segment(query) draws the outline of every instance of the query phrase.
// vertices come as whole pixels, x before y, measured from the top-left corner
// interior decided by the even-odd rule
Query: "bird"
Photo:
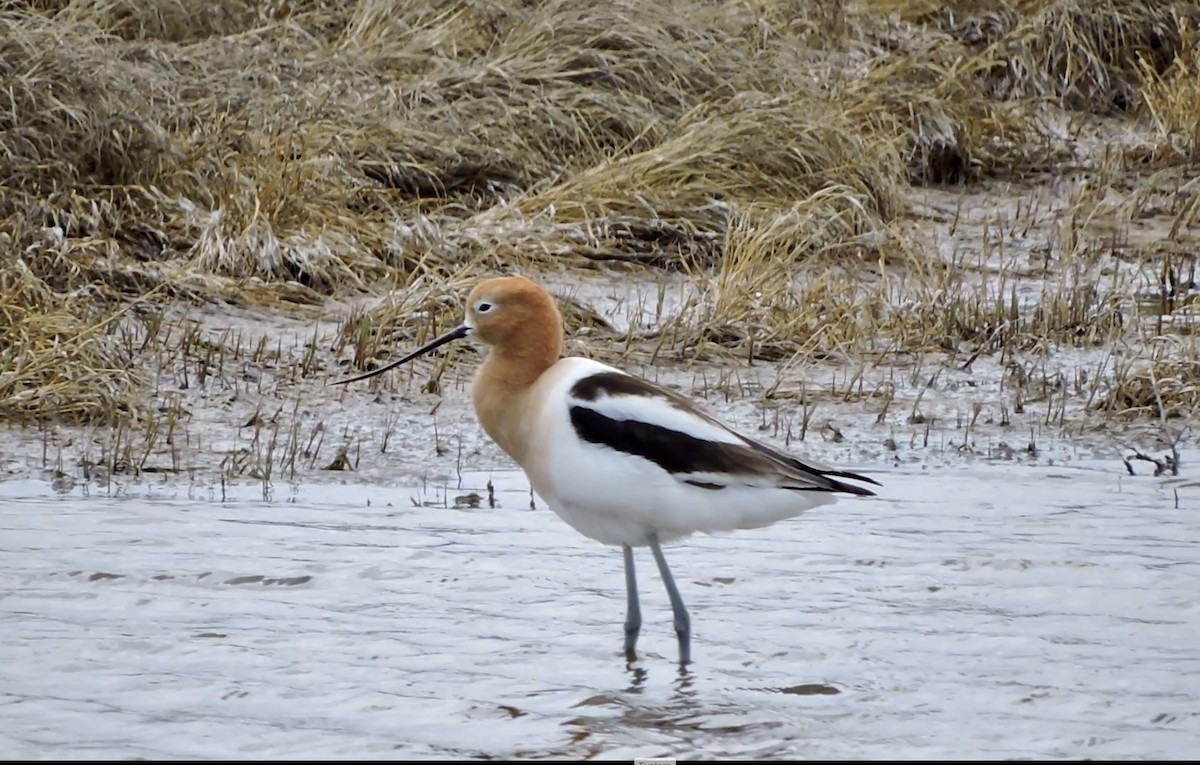
[[[717,533],[765,527],[834,501],[838,495],[876,496],[860,483],[882,486],[872,478],[805,459],[735,430],[682,393],[604,363],[581,356],[563,356],[565,335],[563,317],[553,297],[542,285],[527,276],[507,275],[480,279],[468,294],[462,323],[411,353],[376,369],[336,382],[341,385],[373,377],[465,337],[482,344],[487,353],[471,382],[471,398],[478,422],[488,437],[522,469],[536,495],[569,526],[587,538],[622,550],[626,590],[624,655],[634,661],[642,622],[633,550],[649,547],[671,603],[680,666],[691,664],[691,619],[661,548],[697,533]]]

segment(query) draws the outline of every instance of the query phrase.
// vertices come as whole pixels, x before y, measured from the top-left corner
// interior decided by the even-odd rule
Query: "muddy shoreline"
[[[285,485],[318,482],[376,483],[393,486],[452,481],[464,471],[513,469],[512,463],[479,429],[470,405],[469,384],[480,355],[468,348],[444,371],[439,360],[424,360],[371,381],[345,386],[331,384],[350,373],[331,360],[309,379],[286,380],[287,359],[240,365],[236,375],[211,375],[201,384],[193,371],[186,388],[179,385],[183,370],[160,370],[154,402],[159,412],[178,414],[173,420],[118,427],[4,425],[0,473],[6,481],[41,477],[69,491],[89,482],[94,488],[124,483]],[[1005,385],[1006,371],[993,359],[979,356],[966,371],[958,360],[899,367],[883,363],[863,371],[844,364],[726,363],[667,361],[649,367],[632,361],[624,367],[693,396],[736,427],[816,459],[866,470],[902,465],[949,471],[975,462],[1055,466],[1081,459],[1106,461],[1114,472],[1171,473],[1172,448],[1185,451],[1197,445],[1196,431],[1180,420],[1167,421],[1167,440],[1162,423],[1144,418],[1120,421],[1086,409],[1086,388],[1026,401],[1018,412]],[[275,342],[294,349],[295,365],[306,352],[303,341],[336,324],[335,316],[316,323],[262,312],[191,311],[211,337],[240,333],[248,345]],[[1074,354],[1075,370],[1090,368],[1108,351]],[[426,389],[436,373],[438,392]]]

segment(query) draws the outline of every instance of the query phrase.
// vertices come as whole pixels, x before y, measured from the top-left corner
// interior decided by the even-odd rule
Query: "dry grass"
[[[0,416],[94,423],[151,422],[155,369],[209,370],[222,345],[184,343],[163,354],[168,332],[151,331],[143,317],[180,302],[216,302],[284,311],[321,310],[330,297],[391,294],[373,309],[356,311],[299,378],[340,363],[365,368],[454,322],[468,281],[490,271],[622,268],[651,281],[659,269],[684,275],[694,290],[684,310],[649,340],[614,337],[609,354],[641,353],[652,359],[736,356],[767,361],[1013,353],[1051,342],[1082,345],[1109,343],[1123,331],[1121,299],[1134,286],[1114,276],[1112,251],[1066,213],[1010,226],[1071,232],[1050,236],[1054,267],[1038,273],[994,260],[993,231],[951,252],[927,242],[928,228],[910,214],[915,187],[1045,181],[1066,159],[1107,182],[1120,175],[1047,126],[1051,108],[1120,114],[1140,105],[1173,163],[1196,158],[1197,51],[1188,4],[1152,0],[1096,3],[1032,0],[716,3],[670,0],[665,3],[495,0],[398,4],[381,0],[200,3],[196,0],[41,0],[0,3],[0,269]],[[605,331],[604,320],[582,303],[567,310],[570,325]],[[1103,208],[1104,188],[1076,206],[1076,212]],[[1016,289],[1037,282],[1037,299],[1018,299]]]
[[[63,26],[34,14],[0,14],[0,76],[5,86],[0,94],[0,129],[4,134],[0,168],[8,189],[1,212],[7,217],[33,201],[30,197],[44,197],[82,186],[112,187],[152,184],[175,156],[161,105],[166,100],[169,84],[148,76],[135,65],[108,57],[106,39],[97,27],[87,24],[71,25],[67,42],[60,42]]]
[[[1144,59],[1138,63],[1142,82],[1140,94],[1145,111],[1157,130],[1160,143],[1172,159],[1194,164],[1200,157],[1200,40],[1197,35],[1200,27],[1195,22],[1182,25],[1181,43],[1173,61],[1165,71],[1161,71],[1156,61]]]
[[[1191,419],[1200,403],[1200,363],[1194,343],[1184,343],[1172,338],[1163,338],[1150,358],[1137,359],[1116,372],[1119,384],[1114,385],[1096,405],[1098,409],[1122,415],[1127,418],[1176,419]]]
[[[188,43],[212,37],[239,33],[251,28],[259,19],[259,3],[240,0],[218,3],[206,3],[201,0],[180,0],[147,3],[134,0],[74,0],[70,2],[45,3],[59,8],[58,18],[68,22],[78,20],[93,23],[106,33],[116,35],[128,40],[152,40],[180,43]],[[272,3],[280,7],[284,3]]]
[[[1008,265],[998,269],[990,263],[996,253],[981,247],[932,266],[922,259],[908,258],[890,264],[897,242],[866,239],[852,252],[844,252],[838,264],[797,270],[790,259],[795,243],[789,236],[798,230],[793,213],[780,216],[741,216],[731,224],[725,242],[726,257],[684,311],[688,324],[672,329],[685,339],[678,343],[693,357],[714,348],[727,349],[747,359],[773,360],[803,358],[849,361],[860,359],[884,360],[938,353],[967,364],[979,356],[1066,346],[1095,347],[1112,343],[1126,333],[1123,306],[1133,288],[1131,274],[1119,277],[1105,268],[1107,253],[1083,249],[1064,253],[1058,269],[1041,275]]]
[[[51,289],[20,259],[14,259],[13,265],[0,270],[0,328],[0,417],[23,422],[43,418],[51,411],[59,422],[106,422],[110,425],[131,414],[138,391],[148,380],[134,364],[130,348],[122,343],[118,333],[126,310],[79,310],[77,303],[87,304],[86,295],[59,294]]]
[[[1132,110],[1138,106],[1137,91],[1147,73],[1161,75],[1185,46],[1186,28],[1198,18],[1194,3],[1172,0],[961,0],[943,4],[922,0],[878,0],[870,4],[905,22],[941,31],[970,48],[978,57],[980,78],[988,94],[1010,99],[1051,99],[1067,107],[1101,113]]]
[[[1027,104],[997,101],[984,95],[977,83],[990,67],[986,57],[972,54],[966,46],[954,40],[935,37],[921,39],[880,59],[861,77],[848,82],[839,100],[856,123],[872,133],[895,136],[902,148],[911,179],[917,183],[958,183],[998,174],[1024,174],[1044,169],[1065,153],[1052,147],[1037,115]]]
[[[995,92],[1005,97],[1051,97],[1068,107],[1098,112],[1124,111],[1136,108],[1141,65],[1148,65],[1153,72],[1161,73],[1171,64],[1182,45],[1182,22],[1197,11],[1192,3],[1163,0],[1104,0],[1100,2],[1081,2],[1077,0],[1018,0],[1009,5],[1021,18],[1010,30],[992,43],[990,54],[998,64],[990,76]]]
[[[764,206],[770,209],[800,208],[802,214],[791,219],[803,229],[790,234],[806,243],[790,252],[793,258],[835,246],[881,227],[902,209],[896,181],[901,172],[897,156],[887,141],[867,142],[840,114],[812,96],[770,97],[760,93],[744,93],[733,99],[697,109],[686,115],[656,147],[597,165],[543,191],[527,195],[514,205],[515,213],[594,233],[586,246],[611,250],[630,248],[660,265],[681,264],[662,243],[699,240],[692,248],[676,243],[676,254],[707,252],[709,258],[682,258],[682,264],[692,266],[712,265],[721,249],[712,243],[726,230],[732,211]],[[651,241],[638,241],[639,226]]]
[[[1040,171],[1071,158],[1069,149],[1039,122],[1038,103],[1092,114],[1135,113],[1145,104],[1164,113],[1186,114],[1193,31],[1200,15],[1194,4],[1167,0],[1107,0],[1098,3],[1069,0],[960,0],[948,4],[917,0],[880,0],[869,5],[890,14],[903,25],[873,31],[885,52],[874,67],[847,83],[848,99],[875,128],[892,131],[906,141],[906,154],[914,180],[920,182],[973,179],[992,174]]]
[[[886,12],[907,23],[927,25],[946,32],[965,43],[977,46],[989,44],[1001,38],[1017,26],[1023,17],[1018,4],[1012,0],[952,0],[946,3],[935,0],[873,0],[871,6]]]

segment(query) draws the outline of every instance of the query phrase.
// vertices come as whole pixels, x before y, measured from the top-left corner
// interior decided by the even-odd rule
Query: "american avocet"
[[[527,278],[514,276],[483,280],[469,294],[464,323],[397,361],[339,383],[353,382],[375,376],[460,338],[475,337],[491,350],[471,385],[476,414],[487,435],[523,469],[537,495],[569,525],[592,540],[622,548],[627,592],[624,648],[632,658],[642,623],[631,548],[649,546],[671,601],[681,664],[690,662],[690,618],[664,557],[660,545],[699,532],[718,532],[767,526],[832,501],[837,493],[872,497],[873,491],[837,480],[843,478],[880,485],[872,479],[805,460],[739,433],[712,417],[683,395],[599,362],[579,357],[562,358],[563,320],[554,300],[543,288]]]

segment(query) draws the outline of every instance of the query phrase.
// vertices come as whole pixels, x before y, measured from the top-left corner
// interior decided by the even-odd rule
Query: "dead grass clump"
[[[920,47],[891,54],[863,76],[846,84],[837,98],[844,103],[849,117],[864,128],[896,139],[902,147],[911,180],[917,183],[965,182],[1002,171],[1016,173],[1043,168],[1053,153],[1038,122],[1025,104],[998,102],[982,95],[975,80],[987,65],[958,42],[936,38]]]
[[[582,169],[623,152],[648,148],[664,134],[663,116],[654,104],[635,92],[600,88],[561,79],[555,71],[529,77],[488,66],[422,82],[402,95],[412,124],[434,140],[414,152],[414,144],[406,141],[375,143],[373,134],[363,134],[364,141],[375,146],[363,152],[367,170],[378,178],[377,168],[411,168],[406,172],[387,171],[390,181],[401,180],[400,188],[426,188],[483,192],[493,198],[501,192],[525,189],[539,181]],[[397,139],[408,130],[392,133]]]
[[[930,320],[924,331],[930,340],[936,340],[945,348],[959,348],[959,342],[965,341],[989,352],[1010,348],[1029,350],[1051,343],[1081,346],[1095,346],[1110,342],[1122,332],[1123,318],[1117,307],[1118,298],[1106,294],[1096,281],[1076,281],[1076,277],[1064,275],[1060,281],[1046,280],[1036,301],[1018,299],[1015,283],[1005,291],[1003,283],[995,292],[969,285],[942,295],[924,307]]]
[[[710,4],[708,10],[720,18],[722,27],[746,41],[756,50],[769,50],[779,44],[790,47],[795,44],[825,50],[836,50],[858,31],[853,24],[854,19],[850,4],[842,0],[823,0],[819,2],[809,2],[805,0],[747,0],[734,4]],[[869,13],[875,15],[874,9],[869,9]]]
[[[145,382],[142,371],[132,364],[129,346],[121,342],[117,332],[124,310],[95,310],[87,295],[58,293],[48,287],[20,257],[9,257],[0,261],[0,418],[20,420],[51,420],[67,423],[113,423],[120,417],[129,415],[138,405],[137,392]]]
[[[1155,62],[1143,60],[1138,63],[1142,81],[1140,93],[1142,104],[1159,134],[1160,142],[1167,153],[1177,159],[1194,162],[1200,158],[1200,41],[1197,24],[1188,24],[1184,26],[1180,49],[1170,67],[1160,74]]]
[[[1127,110],[1136,106],[1140,66],[1148,65],[1153,72],[1162,73],[1170,66],[1181,48],[1181,20],[1197,13],[1193,4],[1161,0],[1103,0],[1095,3],[1076,0],[1025,0],[1018,5],[1024,17],[1021,23],[987,52],[997,63],[989,77],[995,94],[1005,98],[1051,97],[1069,108],[1102,113]]]
[[[242,137],[246,150],[226,156],[223,163],[210,168],[203,188],[191,192],[203,205],[175,204],[170,200],[158,200],[157,212],[171,211],[170,226],[187,231],[185,239],[191,242],[184,256],[199,271],[229,277],[257,277],[270,281],[294,281],[325,293],[344,285],[363,287],[364,280],[384,277],[388,270],[381,253],[383,239],[370,228],[371,219],[351,209],[357,184],[316,130],[303,134],[265,135],[247,131]]]
[[[1200,405],[1200,360],[1194,343],[1187,343],[1184,338],[1159,338],[1147,356],[1139,355],[1120,363],[1114,371],[1112,384],[1106,396],[1095,404],[1099,409],[1127,417],[1180,418],[1193,418]]]
[[[375,214],[353,209],[365,180],[353,175],[335,116],[344,118],[364,97],[345,91],[353,76],[328,84],[329,62],[279,61],[281,51],[292,50],[296,40],[248,37],[235,45],[216,37],[171,53],[104,35],[90,21],[68,18],[64,13],[49,20],[33,13],[0,16],[0,168],[12,193],[0,197],[0,215],[31,219],[63,231],[65,249],[82,256],[74,267],[99,278],[100,288],[135,294],[149,283],[170,281],[173,294],[182,283],[199,294],[228,295],[228,279],[256,278],[281,284],[281,296],[304,296],[290,284],[327,292],[344,285],[361,286],[389,271],[387,246],[374,233]]]
[[[49,17],[27,12],[4,17],[10,103],[4,168],[25,194],[7,198],[6,214],[36,214],[89,254],[93,274],[120,280],[124,292],[159,284],[224,295],[232,280],[255,279],[322,292],[367,285],[417,267],[417,261],[389,235],[398,219],[469,220],[459,227],[475,249],[424,251],[418,257],[454,262],[485,244],[472,229],[497,201],[548,183],[538,194],[508,208],[527,220],[543,216],[559,189],[586,214],[549,215],[552,224],[600,228],[599,239],[651,253],[661,247],[709,259],[731,204],[774,200],[785,209],[832,185],[845,192],[832,219],[850,225],[851,236],[890,216],[898,204],[890,156],[844,131],[813,122],[809,106],[765,107],[744,98],[720,108],[742,83],[777,84],[772,56],[751,57],[731,32],[729,12],[681,2],[679,15],[631,2],[606,5],[560,0],[531,9],[517,3],[431,4],[397,12],[394,4],[365,0],[337,11],[311,2],[195,9],[189,0],[135,4],[122,0],[72,2]],[[636,177],[607,198],[594,199],[624,171]],[[659,144],[670,159],[660,173],[651,150]],[[232,35],[254,12],[257,26]],[[101,26],[136,40],[103,35]]]
[[[846,264],[863,257],[877,262],[891,243],[878,236],[861,237],[857,242],[846,241],[843,234],[825,235],[818,230],[825,225],[840,230],[832,209],[811,198],[784,211],[758,210],[734,213],[724,234],[719,265],[711,275],[696,274],[701,289],[680,311],[670,335],[673,345],[692,357],[702,356],[712,346],[753,359],[775,361],[797,354],[820,357],[852,345],[864,346],[864,339],[876,336],[878,328],[877,286],[863,283]],[[819,266],[803,268],[796,266],[801,257],[812,254],[813,241],[835,241],[838,258],[822,259]],[[836,192],[830,189],[813,196]]]
[[[333,45],[357,63],[399,78],[410,78],[434,73],[456,62],[467,64],[494,49],[531,10],[528,3],[488,0],[465,3],[437,0],[406,4],[400,13],[394,0],[359,0],[346,6],[349,12]],[[309,19],[303,26],[310,28],[312,23]]]
[[[252,28],[260,19],[260,3],[253,0],[227,0],[217,3],[200,0],[75,0],[65,5],[58,15],[60,22],[92,22],[105,32],[129,40],[159,40],[185,44],[209,37],[233,34]]]
[[[906,23],[931,26],[947,33],[960,42],[974,46],[990,44],[1001,38],[1016,26],[1020,21],[1019,0],[952,0],[946,3],[939,0],[873,0],[871,4],[873,9],[894,15],[897,19]]]
[[[755,69],[727,39],[716,18],[692,17],[683,22],[643,3],[592,4],[571,0],[558,0],[504,20],[513,26],[501,33],[491,30],[488,50],[464,62],[457,46],[451,46],[457,60],[443,60],[432,74],[411,79],[398,96],[409,125],[448,141],[445,151],[435,143],[417,150],[411,141],[386,142],[364,151],[366,171],[401,189],[483,190],[494,186],[494,192],[524,189],[543,179],[553,179],[656,144],[679,117],[700,103],[733,95],[735,78]],[[443,26],[462,21],[460,12],[439,21]],[[442,36],[440,28],[422,35]]]
[[[817,96],[770,97],[760,93],[744,93],[725,102],[692,110],[671,132],[670,136],[652,149],[600,164],[559,184],[516,200],[514,210],[530,218],[542,216],[555,224],[586,228],[607,247],[629,246],[610,231],[652,220],[656,237],[666,228],[673,229],[682,239],[724,234],[731,209],[760,205],[769,209],[788,209],[795,205],[807,206],[805,220],[825,220],[808,231],[806,253],[820,250],[879,228],[898,213],[902,206],[897,186],[904,170],[890,142],[865,139],[833,107]]]
[[[452,200],[478,208],[506,193],[518,191],[530,185],[544,170],[518,161],[512,154],[487,143],[438,134],[398,120],[358,132],[349,139],[351,150],[357,169],[363,176],[379,185],[381,189],[362,189],[358,204],[366,208],[386,203],[387,190],[394,190],[401,204],[410,200],[439,200],[444,203]]]
[[[159,106],[167,101],[158,83],[137,66],[106,53],[103,37],[93,25],[53,23],[35,14],[0,14],[0,173],[7,189],[41,197],[83,183],[111,186],[154,183],[178,154],[165,124],[169,118]],[[6,193],[6,201],[11,205],[15,199]]]
[[[683,311],[671,333],[670,346],[685,348],[690,355],[713,345],[758,359],[847,357],[948,352],[966,358],[1014,351],[1044,353],[1051,344],[1094,347],[1112,343],[1128,331],[1122,309],[1127,292],[1108,282],[1102,259],[1090,252],[1068,255],[1056,271],[1041,278],[1006,267],[994,274],[984,254],[981,267],[959,262],[931,261],[894,236],[868,236],[841,246],[837,259],[823,260],[815,267],[795,265],[795,249],[805,244],[792,238],[804,228],[795,224],[795,210],[786,215],[734,215],[723,243],[723,256],[714,276],[696,275],[702,289]],[[860,266],[867,262],[877,267],[867,274]],[[1030,294],[1029,288],[1040,282],[1041,294]]]
[[[736,49],[725,44],[726,35],[714,21],[695,11],[686,18],[665,13],[663,8],[629,0],[600,4],[579,0],[556,0],[542,5],[505,40],[498,54],[501,61],[511,61],[518,76],[537,76],[552,72],[562,79],[591,88],[635,94],[653,103],[657,111],[670,119],[695,105],[697,97],[712,99],[733,94],[732,75],[745,72],[747,67]]]

